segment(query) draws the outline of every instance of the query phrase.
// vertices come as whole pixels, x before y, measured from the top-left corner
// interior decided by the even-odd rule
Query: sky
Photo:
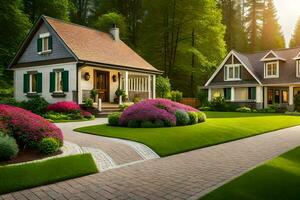
[[[275,5],[277,9],[277,14],[279,21],[280,24],[286,40],[286,44],[288,47],[289,42],[298,18],[300,15],[300,0],[274,0]]]

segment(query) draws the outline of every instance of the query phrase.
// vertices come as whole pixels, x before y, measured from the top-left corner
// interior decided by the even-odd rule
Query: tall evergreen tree
[[[90,16],[92,15],[93,11],[98,4],[97,4],[96,0],[71,0],[72,3],[70,5],[70,20],[75,23],[83,25],[88,25],[88,21]],[[100,15],[96,17],[95,18],[96,21],[97,19]]]
[[[291,47],[295,47],[300,46],[300,17],[299,17],[295,27],[294,32],[290,41],[290,42],[289,46]]]
[[[261,46],[260,44],[261,40],[260,40],[262,32],[263,18],[264,4],[264,0],[245,0],[245,5],[247,9],[246,12],[246,22],[247,30],[249,41],[249,50],[253,52],[254,51],[260,50]]]
[[[281,27],[278,22],[276,14],[276,9],[273,0],[266,0],[264,12],[263,17],[263,25],[262,32],[261,45],[261,49],[266,50],[280,48],[284,48],[285,46],[285,40],[283,35],[281,31]]]

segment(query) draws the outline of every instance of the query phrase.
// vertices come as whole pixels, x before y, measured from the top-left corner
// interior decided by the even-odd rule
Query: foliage
[[[70,101],[60,101],[62,102],[53,103],[55,104],[50,104],[47,109],[48,111],[52,111],[64,113],[72,112],[80,110],[80,106],[74,102]]]
[[[156,78],[156,95],[161,98],[166,98],[168,94],[169,94],[171,90],[171,86],[169,78],[165,78],[161,76],[160,76]]]
[[[212,111],[212,108],[208,106],[203,106],[205,107],[200,107],[199,110],[204,111]]]
[[[90,112],[82,110],[79,111],[67,113],[65,111],[64,113],[52,111],[48,111],[44,116],[45,118],[54,122],[68,121],[77,120],[89,119],[93,119],[94,117]]]
[[[157,128],[164,127],[165,125],[163,121],[159,120],[154,120],[156,121],[145,121],[141,122],[141,128]]]
[[[125,90],[118,88],[115,93],[116,96],[119,97],[121,96],[124,97],[126,96]]]
[[[300,93],[299,93],[295,95],[294,98],[294,102],[295,110],[299,112],[300,112]]]
[[[32,147],[36,147],[41,140],[46,137],[51,137],[55,138],[59,141],[62,146],[63,142],[63,135],[60,129],[40,116],[33,113],[24,109],[11,106],[7,105],[0,105],[0,117],[3,121],[10,129],[14,136],[18,140],[19,144]]]
[[[296,111],[292,112],[287,111],[286,113],[285,111],[285,114],[290,115],[300,116],[300,112]]]
[[[87,98],[84,103],[85,107],[90,108],[94,107],[93,106],[93,102],[94,103],[93,99],[89,98]]]
[[[139,97],[137,96],[135,98],[134,96],[133,102],[135,103],[137,103],[143,100]]]
[[[183,110],[184,112],[193,111],[199,111],[189,106],[185,105],[166,99],[149,99],[135,104],[126,109],[122,114],[120,120],[120,125],[125,126],[129,126],[129,121],[136,121],[140,122],[145,121],[152,121],[159,120],[163,121],[166,125],[172,126],[176,125],[176,118],[175,114],[176,110]]]
[[[95,101],[98,93],[96,89],[94,89],[90,91],[90,98],[93,98],[91,99]]]
[[[201,123],[206,121],[206,114],[205,113],[200,111],[201,112],[197,112],[198,118],[198,123]]]
[[[126,110],[127,108],[133,105],[134,104],[130,102],[126,102],[124,103],[120,105],[119,104],[119,109],[122,111]]]
[[[276,113],[276,110],[271,108],[266,108],[264,109],[260,109],[256,110],[256,112],[261,113]]]
[[[210,103],[210,108],[211,106],[212,110],[219,111],[226,111],[227,109],[226,102],[224,98],[225,97],[220,96],[218,97],[214,97]]]
[[[174,90],[170,92],[172,102],[173,101],[180,102],[182,100],[182,96],[183,96],[182,92],[181,92],[177,90],[174,91]]]
[[[186,112],[182,110],[176,110],[175,114],[176,118],[176,125],[179,126],[183,126],[188,125],[190,121],[189,114]]]
[[[197,97],[200,103],[200,106],[203,106],[208,105],[208,91],[203,89],[200,89],[197,93]]]
[[[92,119],[96,116],[93,115],[91,115],[93,114],[89,112],[84,110],[81,110],[80,113],[81,116],[88,119]]]
[[[108,115],[108,124],[112,126],[119,126],[119,122],[121,114],[120,112],[115,112]]]
[[[49,104],[43,97],[37,96],[30,99],[31,100],[21,102],[21,107],[27,110],[29,110],[36,114],[41,115],[43,115],[46,111]]]
[[[297,21],[296,25],[294,29],[294,33],[292,34],[292,38],[291,38],[289,46],[291,47],[295,47],[300,46],[300,16]]]
[[[0,134],[0,161],[4,161],[9,160],[16,156],[18,153],[19,149],[15,139],[14,138],[7,135],[4,135]]]
[[[198,123],[198,116],[197,112],[187,112],[187,113],[189,117],[189,124],[194,124]]]
[[[12,165],[0,166],[0,180],[6,180],[4,181],[0,181],[0,194],[2,194],[24,189],[43,185],[65,180],[74,178],[98,172],[97,167],[91,154],[78,154],[74,155],[50,159],[38,162],[25,163],[21,165]]]
[[[48,155],[48,154],[52,154],[58,151],[59,149],[59,145],[58,141],[54,138],[50,138],[52,137],[48,138],[43,138],[39,143],[39,149],[41,153]]]
[[[140,126],[140,121],[136,120],[129,120],[128,123],[128,127],[133,128],[139,128]]]
[[[243,107],[237,108],[236,111],[239,112],[251,112],[251,108],[244,106]]]

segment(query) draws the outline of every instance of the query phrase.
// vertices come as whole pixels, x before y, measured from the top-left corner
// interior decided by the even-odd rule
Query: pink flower
[[[49,105],[47,109],[48,111],[63,112],[70,112],[80,110],[80,106],[74,102],[70,101],[61,101],[63,102],[59,102]]]

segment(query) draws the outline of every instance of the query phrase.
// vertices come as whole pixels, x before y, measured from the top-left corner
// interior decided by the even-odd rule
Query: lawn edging
[[[33,162],[0,166],[0,185],[0,194],[3,194],[15,191],[34,187],[48,184],[69,179],[91,174],[99,172],[91,154],[78,154],[62,157],[58,157],[51,159]]]

